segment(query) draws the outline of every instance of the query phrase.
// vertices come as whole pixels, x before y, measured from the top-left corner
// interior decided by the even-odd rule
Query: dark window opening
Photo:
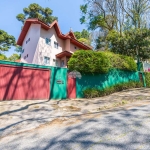
[[[26,44],[30,41],[30,37],[26,42]]]
[[[57,50],[58,48],[58,43],[56,42],[54,42],[54,46]]]

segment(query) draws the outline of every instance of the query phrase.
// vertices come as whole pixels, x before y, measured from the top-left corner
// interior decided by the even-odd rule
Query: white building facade
[[[76,39],[74,35],[71,31],[67,34],[66,35],[62,34],[58,25],[57,21],[55,21],[49,26],[46,24],[37,19],[27,19],[17,42],[18,45],[22,46],[22,51],[21,58],[20,62],[34,64],[44,65],[62,67],[67,67],[67,63],[72,54],[77,50],[89,50],[93,48],[91,47],[86,45],[76,40]]]

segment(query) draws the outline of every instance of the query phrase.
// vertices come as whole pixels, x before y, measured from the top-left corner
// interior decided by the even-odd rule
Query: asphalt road
[[[150,150],[150,104],[145,106],[135,107],[134,108],[110,113],[106,115],[99,115],[88,118],[81,120],[81,118],[75,120],[75,123],[65,125],[64,122],[59,122],[52,124],[43,125],[36,129],[16,134],[8,135],[0,139],[0,150],[142,150]]]

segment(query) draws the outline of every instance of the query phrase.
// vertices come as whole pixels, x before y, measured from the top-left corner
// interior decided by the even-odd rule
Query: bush
[[[121,55],[106,51],[107,52],[96,52],[89,50],[87,51],[83,50],[79,50],[74,53],[68,63],[68,67],[70,71],[75,70],[80,72],[81,73],[106,73],[111,69],[117,69],[131,71],[136,71],[137,67],[135,62],[133,58],[126,56]]]
[[[150,88],[150,73],[149,72],[145,72],[145,74],[146,86]]]
[[[75,70],[80,72],[81,73],[107,73],[109,71],[110,67],[110,62],[109,60],[104,53],[101,52],[99,53],[94,52],[90,50],[89,51],[81,50],[80,51],[76,51],[72,56],[68,63],[69,70]]]
[[[143,87],[143,84],[141,82],[137,82],[131,81],[127,83],[120,83],[110,87],[104,88],[106,89],[100,89],[102,90],[95,88],[90,88],[83,90],[84,97],[87,98],[91,98],[100,97],[112,94],[112,93],[117,92],[128,89],[133,88],[138,88]]]

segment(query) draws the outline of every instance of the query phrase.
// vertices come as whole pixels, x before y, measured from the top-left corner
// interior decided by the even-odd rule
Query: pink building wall
[[[41,25],[37,24],[31,24],[31,25],[23,42],[22,47],[22,48],[24,51],[21,55],[21,62],[28,63],[33,63],[33,60],[37,47],[40,36],[40,31]]]

